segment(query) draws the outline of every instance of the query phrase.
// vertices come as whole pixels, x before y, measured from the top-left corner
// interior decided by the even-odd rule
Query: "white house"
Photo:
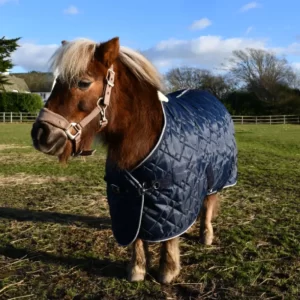
[[[51,93],[51,91],[47,92],[32,92],[32,94],[38,94],[42,99],[44,103],[47,101]]]

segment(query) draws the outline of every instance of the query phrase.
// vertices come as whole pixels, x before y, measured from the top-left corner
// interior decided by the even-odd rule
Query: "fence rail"
[[[38,114],[39,113],[33,113],[15,112],[0,112],[0,122],[5,123],[19,123],[34,122]]]
[[[232,116],[233,122],[237,124],[300,124],[300,116],[298,115],[266,115],[264,116]]]
[[[300,115],[277,115],[255,116],[239,116],[233,115],[232,117],[234,124],[300,124]],[[0,123],[33,123],[39,113],[34,113],[12,112],[0,112]]]

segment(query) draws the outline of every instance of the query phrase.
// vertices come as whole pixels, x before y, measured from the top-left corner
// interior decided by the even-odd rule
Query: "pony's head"
[[[58,75],[48,100],[33,125],[31,133],[34,148],[47,154],[58,156],[63,162],[71,155],[76,155],[87,149],[92,142],[95,134],[104,130],[110,119],[114,119],[111,107],[112,98],[120,107],[123,99],[119,99],[121,85],[126,86],[125,78],[130,72],[139,82],[143,81],[158,89],[160,88],[160,77],[152,65],[139,53],[119,45],[119,38],[114,38],[106,42],[98,44],[86,39],[81,39],[70,42],[63,41],[61,46],[54,54],[51,59],[51,66]]]

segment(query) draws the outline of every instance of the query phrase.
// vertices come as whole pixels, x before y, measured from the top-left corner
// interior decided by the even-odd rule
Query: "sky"
[[[233,50],[244,49],[248,47],[263,49],[274,51],[276,55],[286,57],[293,66],[300,70],[300,20],[299,16],[300,0],[262,0],[258,1],[236,0],[138,0],[55,0],[49,1],[43,0],[0,0],[0,37],[12,38],[21,37],[19,42],[20,46],[12,55],[12,60],[15,65],[11,72],[48,71],[48,60],[63,40],[72,40],[78,38],[88,38],[100,43],[119,36],[121,45],[127,46],[140,51],[163,73],[174,67],[191,66],[218,71],[231,55]]]

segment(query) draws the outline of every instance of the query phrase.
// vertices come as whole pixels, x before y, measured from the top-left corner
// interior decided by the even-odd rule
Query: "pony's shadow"
[[[108,259],[82,258],[65,257],[61,256],[56,256],[52,254],[41,251],[33,251],[23,248],[16,248],[12,245],[8,245],[4,247],[0,247],[0,254],[13,259],[22,259],[26,258],[32,261],[41,261],[45,263],[50,263],[62,265],[66,265],[70,267],[75,267],[84,271],[90,274],[96,275],[104,277],[124,278],[126,275],[126,261],[113,261],[113,262]]]
[[[106,229],[111,228],[111,222],[109,218],[105,217],[99,217],[80,215],[76,215],[63,213],[53,212],[39,211],[35,211],[24,209],[13,208],[7,207],[0,207],[0,218],[4,218],[9,219],[20,221],[45,222],[53,223],[68,224],[72,224],[76,225],[80,227],[85,226],[94,228],[99,229]]]
[[[40,261],[57,264],[66,265],[73,267],[75,266],[87,272],[87,273],[96,274],[105,277],[111,277],[124,278],[126,275],[126,261],[111,261],[108,259],[80,258],[57,256],[41,251],[36,251],[23,248],[16,248],[11,245],[8,245],[0,247],[0,254],[14,259],[21,259],[25,257],[31,261]],[[4,207],[0,207],[0,218],[21,221],[43,222],[75,225],[79,227],[85,226],[101,230],[111,228],[111,222],[109,218],[105,217],[99,217],[69,214],[54,212],[34,211],[23,209]]]

